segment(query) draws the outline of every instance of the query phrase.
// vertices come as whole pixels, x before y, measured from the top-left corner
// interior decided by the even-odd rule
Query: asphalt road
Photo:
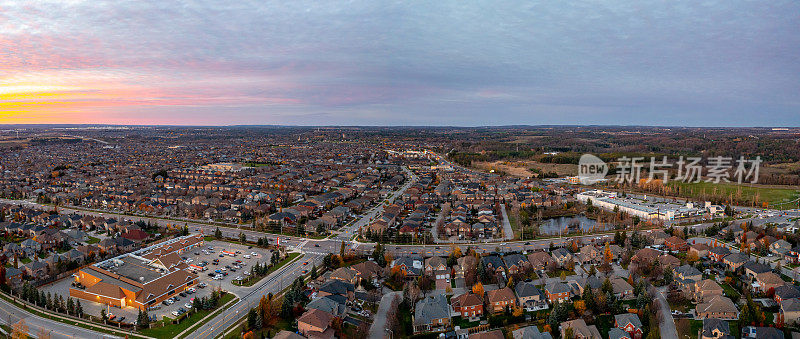
[[[655,296],[660,308],[659,326],[661,339],[678,339],[677,329],[668,304],[663,294],[664,289],[657,289],[651,285],[651,291]]]
[[[210,320],[192,333],[186,336],[188,338],[196,338],[200,339],[221,337],[224,331],[246,316],[250,309],[257,306],[262,296],[271,293],[276,294],[284,288],[291,285],[292,281],[303,274],[301,270],[310,270],[311,265],[321,266],[323,256],[317,255],[303,255],[294,264],[287,265],[269,275],[266,279],[257,283],[257,288],[241,298],[236,304],[232,305],[229,309]],[[307,261],[307,265],[302,264]]]
[[[372,324],[370,328],[369,334],[369,338],[376,339],[389,337],[386,330],[386,316],[392,301],[396,296],[402,296],[402,291],[393,291],[383,295],[380,302],[379,307],[376,313]]]
[[[32,336],[37,336],[43,332],[55,339],[66,338],[120,338],[120,337],[98,332],[91,330],[40,317],[27,312],[12,304],[3,299],[0,299],[0,323],[12,326],[22,320],[28,329],[28,334]]]

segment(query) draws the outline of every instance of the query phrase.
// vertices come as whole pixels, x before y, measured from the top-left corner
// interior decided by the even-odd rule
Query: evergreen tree
[[[215,235],[214,235],[216,239],[221,239],[222,237],[222,233],[218,226],[215,231]]]
[[[312,267],[310,275],[312,280],[315,279],[317,279],[318,275],[317,268],[315,264]]]
[[[584,289],[584,291],[582,295],[582,300],[584,301],[586,308],[595,312],[597,311],[597,305],[594,294],[591,287],[587,284]]]
[[[263,317],[261,312],[257,310],[256,314],[255,325],[254,329],[259,329],[263,328]]]
[[[67,300],[67,313],[71,315],[73,315],[74,314],[75,306],[72,298],[70,296]]]
[[[286,296],[284,296],[283,301],[281,307],[281,316],[286,319],[287,319],[291,318],[292,314],[293,302]]]
[[[247,318],[248,330],[252,330],[256,329],[257,315],[254,308],[251,308],[248,313]]]

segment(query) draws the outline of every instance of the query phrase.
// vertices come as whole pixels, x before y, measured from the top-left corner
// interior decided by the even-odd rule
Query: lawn
[[[464,328],[465,329],[474,327],[479,325],[481,321],[470,322],[467,317],[467,319],[466,319],[459,316],[453,318],[453,325],[456,326],[460,326],[460,328]]]
[[[698,198],[705,194],[709,196],[716,196],[723,199],[733,195],[734,199],[752,202],[758,194],[758,202],[767,202],[770,207],[777,208],[796,208],[796,204],[773,207],[775,204],[794,200],[800,197],[800,191],[794,189],[763,186],[758,185],[754,186],[739,185],[735,183],[719,183],[719,184],[703,182],[697,183],[688,183],[672,181],[668,185],[674,187],[680,187],[685,191],[680,195],[692,198]],[[737,199],[737,197],[740,191],[740,195]]]
[[[549,277],[554,278],[560,277],[562,272],[564,272],[566,276],[575,275],[575,273],[576,272],[567,270],[561,269],[558,270],[552,273],[549,272],[547,273]]]
[[[220,300],[220,307],[214,310],[204,310],[196,312],[184,319],[178,324],[171,324],[171,320],[162,320],[162,322],[166,322],[165,326],[141,330],[141,333],[145,335],[157,338],[175,338],[180,333],[190,327],[199,326],[205,323],[199,321],[211,313],[217,313],[224,310],[227,303],[236,297],[230,293],[226,293]]]
[[[267,276],[278,269],[284,266],[300,255],[300,253],[289,253],[286,258],[282,261],[275,265],[267,271],[265,275],[257,277],[255,276],[248,276],[248,280],[245,280],[240,284],[234,282],[234,285],[243,286],[251,286],[262,279],[262,278]]]
[[[734,288],[727,284],[722,284],[721,286],[726,296],[730,297],[733,301],[735,301],[739,299],[740,295]]]
[[[100,242],[100,239],[98,238],[89,236],[87,242],[87,244],[95,244]]]

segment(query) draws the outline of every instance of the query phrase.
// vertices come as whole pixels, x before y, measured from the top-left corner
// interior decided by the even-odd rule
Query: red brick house
[[[675,251],[685,251],[688,249],[688,245],[686,241],[685,240],[675,236],[670,236],[672,237],[667,238],[664,243],[670,250]]]
[[[513,291],[510,288],[506,287],[505,288],[491,291],[487,292],[489,308],[493,313],[497,313],[505,311],[506,307],[510,307],[516,305],[516,298]]]
[[[461,314],[462,318],[466,318],[481,317],[483,314],[483,302],[481,298],[475,294],[471,293],[466,293],[451,299],[451,304],[455,312]]]

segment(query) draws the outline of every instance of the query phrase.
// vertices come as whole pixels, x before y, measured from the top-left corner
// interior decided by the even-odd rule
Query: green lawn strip
[[[285,259],[272,267],[267,271],[265,275],[256,278],[251,276],[250,278],[239,285],[239,284],[234,283],[234,285],[247,287],[252,286],[259,281],[266,277],[273,272],[277,270],[291,262],[301,255],[299,253],[289,253]]]
[[[1,298],[23,309],[23,311],[31,313],[40,317],[60,322],[65,324],[82,327],[83,328],[108,334],[126,336],[131,335],[143,338],[152,338],[147,336],[129,332],[129,331],[120,330],[98,324],[93,324],[88,320],[83,319],[78,320],[67,318],[63,316],[46,313],[35,308],[21,303],[17,301],[13,300],[4,293],[0,293],[0,298]]]
[[[93,244],[101,242],[99,238],[89,236],[87,242],[87,244]]]
[[[236,339],[241,338],[241,334],[247,319],[245,316],[244,318],[228,327],[222,334],[222,338],[227,339]],[[262,329],[254,333],[257,335],[254,337],[259,337],[259,333],[272,332],[274,329],[273,335],[281,330],[290,328],[293,324],[286,320],[281,318],[271,329]],[[274,296],[276,299],[284,294],[291,286],[291,285],[284,288],[276,294]],[[310,277],[310,273],[303,276],[304,280]],[[319,274],[325,273],[323,269]]]
[[[205,318],[208,314],[216,313],[225,309],[230,306],[228,303],[236,298],[232,293],[226,293],[220,300],[220,305],[223,305],[214,310],[204,310],[198,311],[184,319],[180,323],[176,324],[171,323],[172,320],[162,320],[158,322],[165,322],[164,326],[151,328],[142,330],[141,333],[150,336],[158,338],[176,338],[178,334],[181,334],[188,329],[203,324],[207,319],[201,323],[200,320]]]
[[[573,271],[572,271],[561,269],[560,269],[555,272],[551,273],[549,272],[547,273],[550,278],[556,278],[560,277],[562,272],[564,272],[566,276],[575,275],[574,269]]]
[[[178,338],[183,338],[188,333],[192,333],[198,328],[209,321],[213,319],[222,312],[226,310],[238,302],[238,297],[236,297],[223,306],[223,307],[216,310],[211,314],[204,317],[201,321],[196,323],[185,330],[178,335]]]

